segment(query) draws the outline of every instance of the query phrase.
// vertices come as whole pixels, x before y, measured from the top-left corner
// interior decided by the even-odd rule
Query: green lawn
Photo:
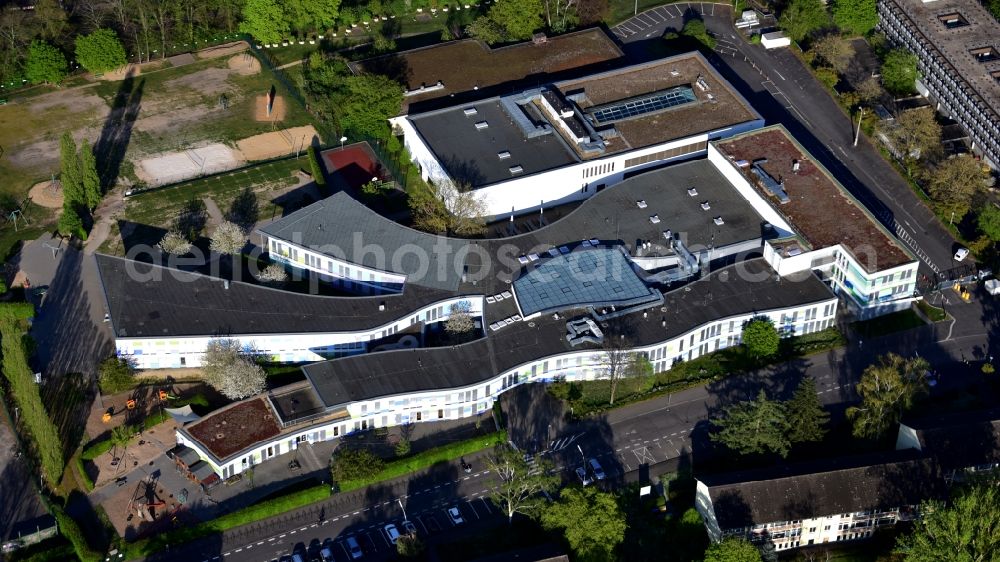
[[[911,309],[902,311],[878,317],[870,320],[862,321],[858,321],[851,324],[851,329],[862,337],[877,337],[897,332],[913,329],[925,325],[922,319]]]
[[[299,157],[273,161],[211,176],[191,180],[166,187],[136,194],[127,200],[125,218],[133,222],[150,225],[167,225],[176,217],[186,203],[192,199],[211,197],[224,212],[241,191],[248,187],[255,191],[292,185],[296,182],[293,174],[300,169],[309,169],[308,156],[304,154]],[[270,200],[262,200],[260,204],[260,217],[270,217],[279,210]]]
[[[925,300],[917,301],[917,306],[923,314],[929,318],[933,322],[939,322],[945,320],[948,316],[946,312],[941,308],[936,307],[932,305]]]
[[[505,431],[475,437],[471,439],[429,449],[411,456],[386,463],[384,469],[374,477],[366,479],[349,480],[339,483],[339,492],[345,492],[364,487],[379,482],[395,478],[430,467],[437,463],[450,461],[475,452],[492,447],[499,442],[506,442],[507,436]]]

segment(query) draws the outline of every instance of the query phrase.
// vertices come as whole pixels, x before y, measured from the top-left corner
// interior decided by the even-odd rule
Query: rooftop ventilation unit
[[[671,76],[676,77],[680,75],[680,72],[675,69],[672,69],[670,72]]]
[[[498,153],[498,158],[501,160],[508,159],[511,157],[511,153],[508,151],[502,151]]]
[[[794,159],[792,165],[792,172],[794,173],[798,173],[800,169],[800,161],[796,159]]]
[[[694,187],[692,187],[687,190],[688,195],[693,197],[698,195],[698,190]]]
[[[560,117],[564,119],[569,119],[573,117],[575,112],[571,109],[562,109],[560,112]]]
[[[673,239],[672,230],[667,230],[663,231],[663,235],[666,240],[671,240]]]
[[[636,203],[638,208],[643,209],[647,208],[647,204],[645,200],[638,200]]]
[[[482,121],[475,123],[475,127],[477,130],[481,130],[485,129],[489,126],[487,121]]]
[[[660,223],[660,219],[658,215],[653,215],[649,217],[649,219],[652,224],[656,224]]]
[[[706,210],[710,210],[711,207],[709,202],[707,201],[705,201],[700,204],[702,210],[708,211]]]
[[[724,221],[722,217],[720,216],[714,218],[714,223],[719,226],[723,225],[724,223]]]
[[[523,172],[523,167],[520,165],[510,166],[509,170],[511,174],[518,174]]]
[[[465,116],[472,116],[477,114],[478,110],[474,107],[465,108],[463,112]]]
[[[696,84],[700,90],[704,91],[708,91],[710,88],[707,82],[700,74],[696,81]]]

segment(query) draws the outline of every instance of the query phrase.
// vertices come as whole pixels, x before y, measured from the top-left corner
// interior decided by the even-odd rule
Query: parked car
[[[326,546],[320,549],[320,556],[323,562],[333,562],[334,558],[332,549]]]
[[[456,505],[447,510],[448,515],[453,525],[459,525],[464,523],[464,519],[463,519],[459,510]]]
[[[417,535],[417,529],[413,522],[407,520],[402,522],[402,526],[405,534],[412,535]]]
[[[400,536],[400,532],[394,524],[390,523],[383,528],[388,540],[395,545],[397,541]]]
[[[588,461],[592,472],[594,476],[597,480],[606,480],[606,475],[596,458],[592,458]]]
[[[345,542],[347,549],[352,559],[358,559],[363,556],[363,552],[356,538],[352,536],[347,538]]]
[[[585,468],[583,467],[576,467],[575,472],[584,487],[589,485],[593,482],[589,477]]]
[[[969,252],[968,248],[960,247],[954,255],[954,261],[961,262],[968,256]]]

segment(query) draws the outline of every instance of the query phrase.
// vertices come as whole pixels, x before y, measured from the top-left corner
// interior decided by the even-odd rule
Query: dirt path
[[[110,233],[111,228],[115,220],[121,213],[124,209],[124,199],[121,189],[116,189],[109,193],[94,212],[95,224],[91,232],[84,249],[85,254],[90,255],[94,254],[106,240]]]
[[[206,224],[206,231],[212,230],[225,220],[222,212],[213,199],[206,197],[201,200],[205,203],[207,213],[209,216],[208,224]]]

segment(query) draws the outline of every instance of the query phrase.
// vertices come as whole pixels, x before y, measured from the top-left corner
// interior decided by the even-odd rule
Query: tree
[[[918,159],[934,152],[940,147],[942,130],[933,109],[929,107],[924,107],[919,109],[904,111],[894,123],[889,124],[881,130],[904,159]]]
[[[355,480],[361,480],[371,478],[380,473],[384,467],[384,461],[369,450],[364,448],[355,449],[344,447],[338,447],[332,456],[331,465],[331,474],[334,481],[340,483]]]
[[[58,84],[67,76],[67,62],[65,57],[59,49],[40,40],[35,40],[30,45],[25,67],[25,75],[29,81],[35,84]]]
[[[863,438],[880,438],[896,426],[903,413],[912,407],[916,398],[927,391],[928,386],[926,376],[929,365],[923,358],[905,358],[892,353],[880,357],[879,362],[866,368],[856,389],[861,399],[861,404],[847,408],[847,418],[853,422],[853,435]]]
[[[780,339],[773,322],[770,318],[763,316],[753,318],[744,324],[742,335],[742,341],[748,353],[755,358],[767,358],[775,355],[778,351]]]
[[[986,187],[987,175],[981,163],[968,155],[960,155],[943,161],[930,173],[928,184],[928,192],[936,207],[945,216],[951,216],[956,220],[960,220],[968,213],[974,197]]]
[[[1000,209],[993,203],[985,203],[979,210],[977,217],[977,223],[979,230],[991,240],[995,242],[1000,241]]]
[[[207,345],[202,362],[203,377],[206,382],[229,399],[239,400],[262,393],[266,386],[266,373],[253,359],[254,352],[252,348],[243,346],[237,339],[212,339]]]
[[[506,443],[498,443],[495,447],[493,453],[487,457],[487,465],[499,481],[491,494],[491,500],[507,514],[509,524],[513,522],[515,513],[535,517],[547,503],[541,492],[550,492],[558,487],[559,479],[554,470],[554,464],[549,458],[538,458],[534,467],[528,464],[521,452]]]
[[[744,539],[732,537],[729,537],[719,542],[713,544],[709,546],[704,555],[704,562],[761,562],[762,558],[759,550],[752,544]]]
[[[481,16],[468,25],[466,29],[466,34],[474,38],[491,45],[504,42],[506,40],[505,29],[500,24],[486,16]]]
[[[83,220],[78,211],[73,205],[68,205],[64,204],[63,209],[57,224],[57,229],[60,234],[64,236],[75,236],[81,240],[86,240],[87,236]]]
[[[284,16],[290,26],[299,32],[320,31],[333,27],[339,14],[340,0],[285,0],[280,3],[284,8]]]
[[[394,454],[398,457],[404,457],[410,454],[411,450],[411,443],[409,439],[402,437],[397,443],[394,448]]]
[[[352,75],[344,79],[344,95],[339,99],[340,107],[340,122],[344,130],[356,136],[365,136],[373,138],[384,138],[389,132],[387,119],[397,115],[401,109],[403,97],[403,88],[399,83],[386,76],[374,74]]]
[[[517,41],[530,39],[535,31],[543,27],[542,13],[544,8],[541,0],[500,0],[493,3],[488,13],[487,17],[498,24],[504,31],[504,41]]]
[[[617,546],[624,538],[626,527],[625,518],[613,495],[598,490],[594,487],[583,488],[569,487],[563,489],[559,499],[545,508],[540,517],[543,527],[550,531],[557,530],[562,532],[569,546],[575,555],[574,559],[583,562],[613,560],[613,554]]]
[[[870,76],[859,84],[856,90],[856,93],[860,102],[865,103],[871,103],[880,99],[883,93],[883,89],[879,80],[879,79],[873,76]]]
[[[100,203],[102,197],[102,193],[100,177],[97,170],[96,158],[88,141],[84,139],[80,147],[79,156],[79,168],[81,176],[82,193],[86,206],[93,211]]]
[[[319,159],[320,157],[315,147],[315,146],[310,145],[308,149],[308,157],[310,164],[311,173],[316,184],[321,187],[325,185],[325,178],[322,172],[322,167]]]
[[[174,230],[171,230],[166,233],[157,246],[165,253],[179,256],[187,254],[191,251],[192,245],[185,236]]]
[[[246,234],[242,228],[233,222],[227,221],[223,221],[216,229],[212,235],[210,243],[210,249],[214,252],[225,255],[235,255],[240,253],[246,244]]]
[[[443,202],[449,214],[448,220],[450,231],[459,236],[475,236],[485,232],[485,216],[489,213],[482,196],[469,186],[464,186],[460,189],[440,189],[443,196]]]
[[[398,537],[396,544],[397,554],[403,558],[415,558],[421,555],[424,551],[426,546],[416,533],[409,533]]]
[[[689,19],[684,25],[679,34],[690,38],[700,43],[710,50],[715,48],[716,44],[716,40],[708,32],[703,20],[699,19]]]
[[[456,335],[462,335],[467,334],[475,329],[474,319],[471,313],[471,303],[468,301],[461,301],[450,305],[449,317],[445,324],[445,329],[449,334]]]
[[[826,431],[825,425],[829,422],[829,413],[824,409],[819,400],[815,381],[806,375],[800,382],[789,401],[785,404],[789,429],[788,438],[791,443],[822,441]]]
[[[951,562],[972,562],[996,560],[1000,547],[1000,492],[992,481],[988,480],[971,485],[956,496],[949,505],[936,501],[926,501],[921,508],[921,518],[917,519],[912,532],[899,538],[897,542],[897,552],[902,554],[907,562],[935,562],[947,560]]]
[[[861,36],[866,35],[874,29],[878,22],[876,7],[876,0],[834,0],[831,10],[834,24],[841,29],[849,32],[854,35]]]
[[[916,55],[904,49],[894,49],[888,52],[882,64],[881,72],[883,84],[889,92],[898,95],[913,94],[915,87],[915,82],[918,76]]]
[[[792,40],[799,41],[805,39],[813,32],[824,27],[830,22],[824,4],[819,0],[791,0],[779,18],[779,25],[788,35]]]
[[[282,4],[274,0],[247,0],[242,12],[243,18],[238,28],[241,33],[247,33],[260,43],[267,44],[279,43],[289,34],[289,25]]]
[[[98,370],[98,379],[101,392],[108,394],[115,394],[124,391],[131,387],[134,382],[135,368],[134,363],[123,357],[114,356],[109,358],[101,363]]]
[[[284,266],[278,263],[272,263],[265,267],[258,276],[258,280],[266,284],[277,285],[282,285],[288,281],[288,274]]]
[[[449,213],[443,202],[435,194],[432,188],[419,181],[407,188],[408,204],[412,220],[412,226],[416,229],[426,232],[437,233],[443,233],[447,231],[449,222]]]
[[[57,40],[63,37],[67,20],[67,13],[58,0],[36,0],[34,4],[33,14],[39,26],[39,32],[42,37],[49,40]]]
[[[787,456],[790,448],[789,431],[789,421],[786,415],[786,406],[781,402],[769,400],[763,388],[759,393],[757,399],[738,403],[724,408],[721,415],[710,422],[718,430],[712,434],[711,439],[740,454],[763,453],[776,453],[783,457]]]
[[[830,33],[814,41],[812,46],[812,50],[816,57],[829,66],[838,73],[842,73],[846,71],[850,65],[855,54],[854,48],[852,44],[838,35]]]
[[[69,132],[65,132],[60,139],[60,162],[61,166],[60,181],[62,187],[64,204],[72,206],[81,204],[85,202],[85,197],[76,145]]]
[[[77,37],[75,44],[75,54],[77,62],[87,70],[97,75],[126,65],[126,53],[115,32],[109,29],[101,28],[96,30],[92,34]]]
[[[604,374],[610,385],[610,395],[609,404],[613,406],[619,385],[623,379],[644,375],[645,365],[640,354],[631,351],[631,341],[620,332],[616,334],[608,332],[605,337],[602,344],[602,349],[604,356]]]

